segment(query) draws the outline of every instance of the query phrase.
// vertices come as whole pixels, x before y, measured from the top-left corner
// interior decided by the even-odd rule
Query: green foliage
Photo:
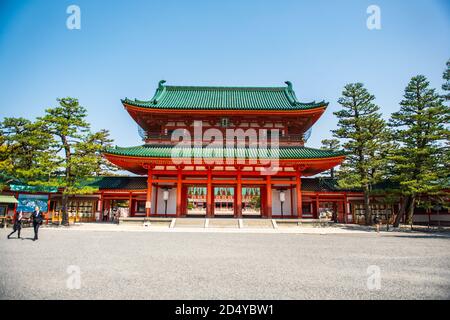
[[[79,105],[78,99],[68,97],[56,100],[60,103],[57,107],[46,109],[44,116],[38,118],[35,122],[22,118],[5,118],[0,124],[0,172],[29,185],[53,186],[63,190],[63,219],[67,219],[66,204],[68,195],[81,194],[88,194],[96,191],[94,187],[90,187],[86,184],[95,177],[112,171],[116,168],[105,161],[101,154],[104,149],[111,146],[112,141],[107,130],[92,132],[89,124],[86,120],[87,112],[85,108]]]
[[[83,106],[80,106],[78,100],[69,97],[56,100],[59,102],[59,106],[47,109],[43,117],[38,118],[38,121],[52,137],[53,141],[53,146],[56,150],[57,154],[55,158],[58,165],[58,173],[54,177],[53,183],[58,186],[64,188],[64,193],[69,194],[84,194],[93,192],[92,187],[87,187],[84,182],[90,178],[109,172],[115,168],[111,166],[101,157],[101,152],[107,147],[111,146],[112,141],[109,137],[108,131],[104,130],[92,133],[89,124],[86,120],[87,112]]]
[[[341,97],[338,101],[344,109],[334,113],[338,118],[338,129],[333,131],[335,137],[342,139],[344,150],[349,153],[341,168],[340,185],[349,188],[365,188],[369,189],[372,184],[378,182],[383,174],[382,169],[385,163],[383,157],[389,135],[385,122],[381,117],[378,106],[373,103],[375,97],[360,83],[346,85]]]
[[[443,78],[445,81],[443,85],[442,84],[442,89],[443,89],[445,93],[444,96],[443,96],[446,101],[450,101],[450,59],[449,59],[446,64],[446,69],[443,74]]]
[[[338,139],[325,139],[321,141],[322,145],[321,148],[322,150],[331,151],[335,151],[341,149],[340,142]],[[331,168],[327,173],[328,173],[330,178],[334,179],[337,173],[335,168]]]
[[[250,201],[250,206],[255,209],[260,209],[261,205],[261,200],[259,195],[256,195],[252,196],[252,197]]]
[[[398,112],[393,113],[389,124],[392,129],[393,137],[398,144],[392,151],[390,158],[393,162],[392,179],[400,184],[402,194],[415,197],[420,194],[437,194],[447,183],[449,174],[448,167],[448,149],[444,143],[448,141],[449,131],[447,126],[449,119],[449,108],[443,104],[443,100],[435,90],[431,88],[425,76],[420,75],[412,78],[405,90],[404,97],[400,104],[401,106]]]
[[[324,150],[331,151],[335,151],[339,149],[340,147],[340,141],[337,139],[325,139],[321,141],[322,145],[321,149]]]
[[[41,125],[24,118],[5,118],[0,124],[0,172],[15,179],[26,182],[31,185],[43,182],[48,182],[50,176],[55,167],[53,160],[54,153],[51,135],[43,129]]]
[[[338,118],[338,129],[333,131],[335,137],[343,140],[343,148],[348,154],[340,169],[339,176],[339,186],[346,188],[362,188],[364,192],[365,196],[366,222],[369,223],[371,217],[369,203],[369,194],[372,188],[372,185],[380,181],[385,174],[384,170],[386,163],[385,154],[389,146],[388,142],[389,136],[385,121],[381,117],[378,106],[374,102],[375,96],[369,93],[367,89],[360,83],[355,83],[346,85],[341,97],[338,101],[342,108],[341,110],[334,113]]]

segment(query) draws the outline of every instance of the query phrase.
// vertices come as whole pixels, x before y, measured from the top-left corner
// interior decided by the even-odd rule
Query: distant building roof
[[[14,204],[18,203],[18,201],[14,196],[4,195],[0,195],[0,203]]]

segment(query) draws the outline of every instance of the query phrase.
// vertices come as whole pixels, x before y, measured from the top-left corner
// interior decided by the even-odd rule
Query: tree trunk
[[[408,196],[404,198],[400,208],[400,210],[397,216],[393,225],[393,227],[399,227],[401,220],[402,217],[405,216],[405,215],[407,211],[410,206],[411,198],[411,196]]]
[[[72,181],[70,180],[72,179],[71,172],[71,152],[70,145],[67,140],[67,138],[65,135],[61,135],[61,138],[65,153],[66,163],[66,173],[65,171],[66,186],[69,186]],[[68,198],[69,196],[67,194],[63,193],[62,200],[62,225],[67,226],[69,225],[69,220],[67,206],[68,202]]]
[[[62,225],[67,226],[69,225],[69,220],[67,207],[68,201],[68,196],[67,194],[63,194],[62,197],[62,205],[61,209],[62,217]]]
[[[369,192],[367,188],[365,188],[364,193],[364,199],[365,217],[365,221],[366,225],[370,225],[372,224],[370,203],[370,199]]]
[[[408,201],[408,197],[404,198],[403,197],[403,201],[401,203],[400,209],[397,215],[393,224],[393,227],[397,228],[400,225],[401,217],[404,215],[406,207]]]
[[[388,209],[389,207],[386,203],[385,205],[385,209],[386,225],[386,230],[389,231],[390,217],[388,213]],[[391,208],[391,209],[393,213],[393,208]]]
[[[401,218],[405,211],[405,205],[406,199],[403,199],[403,202],[402,200],[401,205],[398,213],[395,217],[395,220],[393,222],[393,227],[395,228],[399,227],[400,222]]]
[[[413,223],[413,218],[415,206],[415,201],[416,197],[414,193],[410,198],[410,202],[407,211],[407,217],[406,222],[408,225],[412,225]]]

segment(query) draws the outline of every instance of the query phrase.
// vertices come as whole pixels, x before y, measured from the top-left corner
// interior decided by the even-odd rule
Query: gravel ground
[[[450,237],[421,234],[329,234],[325,235],[301,234],[189,233],[86,231],[41,229],[39,242],[31,242],[32,229],[23,230],[26,240],[6,239],[6,230],[0,230],[0,299],[229,299],[450,299]],[[369,266],[379,267],[381,277],[379,290],[368,290]],[[67,273],[76,271],[78,267],[81,272],[79,289],[68,289],[68,283],[77,286],[76,275]]]

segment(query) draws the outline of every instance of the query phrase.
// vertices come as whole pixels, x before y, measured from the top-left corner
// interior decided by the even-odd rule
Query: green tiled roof
[[[85,185],[96,188],[100,190],[105,189],[115,189],[132,190],[147,189],[147,182],[146,178],[126,176],[127,177],[115,176],[101,176],[96,178],[92,180],[86,181]]]
[[[196,147],[191,148],[162,145],[144,145],[124,148],[119,147],[108,149],[105,153],[109,154],[139,157],[144,157],[171,158],[172,156],[179,158],[190,158],[194,157],[213,158],[234,157],[240,159],[265,159],[276,158],[277,154],[270,147],[266,149],[250,148],[222,148],[206,147],[202,148]],[[343,156],[345,152],[335,152],[303,147],[279,147],[278,159],[301,159],[324,158]]]
[[[121,102],[134,106],[146,108],[169,109],[178,109],[182,110],[187,109],[210,110],[307,110],[326,106],[329,104],[323,101],[319,102],[302,103],[298,101],[292,88],[292,84],[287,80],[287,87],[212,87],[190,86],[164,86],[165,81],[161,80],[153,98],[148,101],[133,100],[126,98]]]

